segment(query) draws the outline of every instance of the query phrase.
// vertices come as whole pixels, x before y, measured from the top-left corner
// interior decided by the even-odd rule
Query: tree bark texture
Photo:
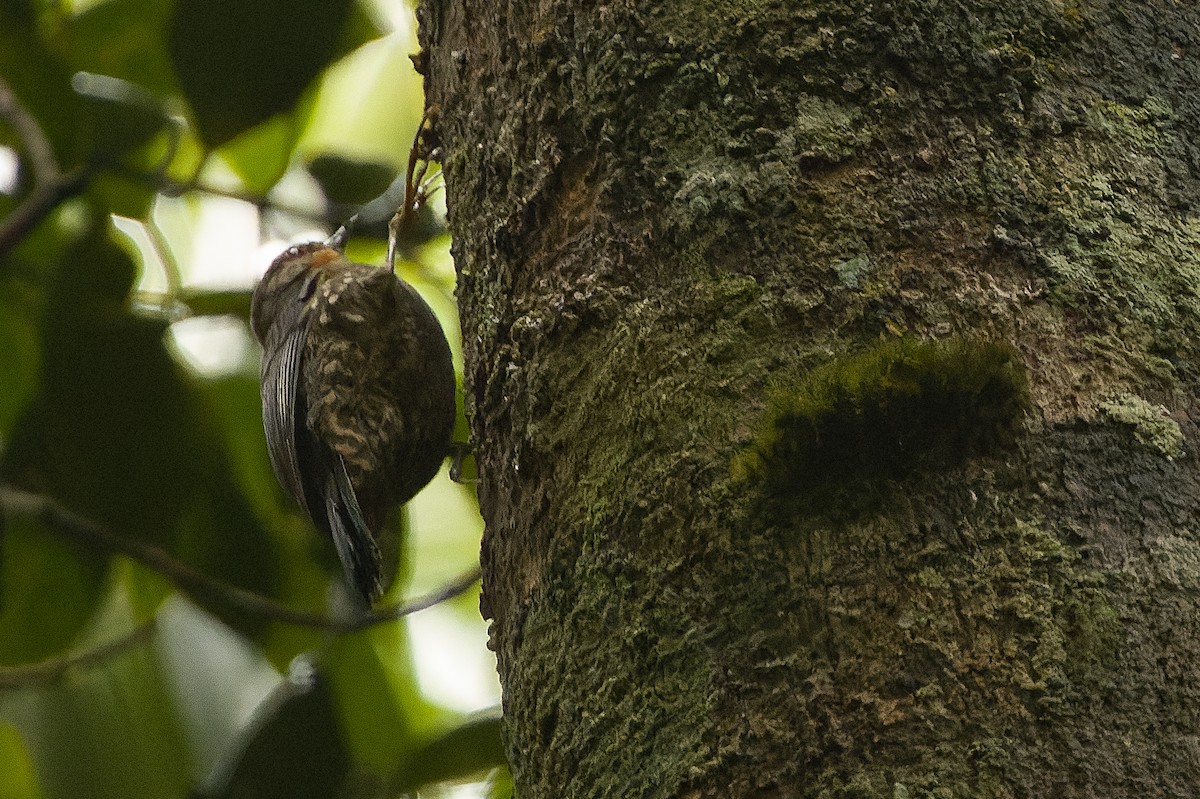
[[[1194,3],[1036,0],[720,3],[425,0],[420,15],[429,104],[438,107],[484,517],[484,599],[504,690],[508,750],[521,798],[606,796],[1181,797],[1200,794],[1200,493],[1197,460],[1197,343],[1200,339],[1200,13]]]

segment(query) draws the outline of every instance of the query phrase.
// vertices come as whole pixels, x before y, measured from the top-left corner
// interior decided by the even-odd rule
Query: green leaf
[[[161,547],[210,575],[260,593],[273,594],[278,584],[276,547],[233,479],[214,412],[199,395],[197,382],[187,379],[164,345],[164,322],[132,314],[123,304],[136,270],[125,252],[99,230],[77,242],[63,257],[57,284],[52,288],[44,326],[43,380],[39,394],[18,427],[4,466],[9,478],[55,498],[112,533]],[[262,631],[263,620],[245,617],[228,607],[212,607],[228,623],[250,634]]]
[[[212,147],[222,144],[244,131],[292,108],[313,80],[337,57],[341,34],[352,8],[352,0],[264,0],[252,4],[237,0],[177,0],[170,23],[168,47],[180,85],[193,110],[201,138]]]
[[[505,754],[501,740],[501,718],[488,717],[470,721],[455,729],[419,747],[395,774],[389,786],[394,793],[410,792],[421,786],[436,782],[468,778],[483,774],[497,767],[506,766]]]
[[[316,179],[327,199],[334,204],[351,205],[362,205],[377,197],[389,188],[396,176],[394,168],[388,164],[356,160],[341,155],[325,153],[313,158],[307,165],[308,171]]]
[[[4,389],[0,394],[0,448],[10,434],[15,423],[36,392],[40,372],[41,356],[36,315],[39,300],[31,287],[26,282],[0,276],[0,374],[4,375]]]
[[[155,196],[155,190],[145,183],[133,180],[108,172],[104,172],[96,175],[89,186],[87,196],[109,212],[136,219],[148,218]]]
[[[371,765],[382,773],[410,750],[414,741],[412,716],[429,709],[422,704],[406,650],[406,630],[401,623],[378,626],[355,634],[340,637],[332,643],[324,664],[336,696],[339,718],[348,743],[358,759]]]
[[[230,476],[228,463],[222,458],[219,475],[210,481],[206,491],[187,509],[180,522],[177,552],[187,562],[220,581],[267,596],[275,595],[278,587],[279,565],[275,547]],[[195,597],[197,601],[239,632],[255,638],[266,629],[267,623],[261,616],[245,613],[236,608],[210,603],[202,597]]]
[[[248,797],[291,799],[322,799],[341,795],[351,770],[351,761],[340,734],[332,692],[320,673],[298,659],[288,678],[258,709],[248,729],[245,743],[226,766],[227,777],[222,777],[214,795],[221,797]]]
[[[83,100],[83,122],[95,154],[105,163],[117,163],[124,159],[125,154],[148,143],[168,126],[169,121],[164,102],[137,84],[110,76],[80,71],[72,75],[71,86]]]
[[[358,48],[367,42],[385,35],[388,31],[379,26],[374,15],[367,9],[368,3],[356,2],[351,6],[346,23],[344,24],[338,46],[338,53],[339,57]]]
[[[211,775],[217,767],[240,754],[238,746],[250,716],[256,707],[280,685],[283,676],[266,661],[256,646],[190,602],[179,597],[173,597],[160,606],[156,615],[155,649],[159,657],[164,678],[171,687],[182,730],[188,742],[195,775]]]
[[[85,153],[78,119],[79,99],[70,88],[70,69],[46,45],[36,25],[37,13],[30,2],[0,2],[0,72],[27,110],[36,117],[44,133],[50,141],[64,171],[79,163]]]
[[[47,797],[81,799],[120,797],[184,796],[191,782],[188,751],[153,649],[144,644],[75,668],[59,683],[45,688],[32,688],[0,694],[0,715],[21,732]],[[129,620],[118,626],[115,616],[95,634],[104,641],[114,641],[129,630]]]
[[[163,323],[129,314],[121,303],[137,271],[126,253],[101,232],[81,239],[64,257],[57,286],[52,291],[43,331],[43,381],[39,396],[20,426],[6,465],[9,474],[56,497],[81,514],[114,532],[169,546],[177,522],[193,492],[212,466],[204,458],[189,394],[179,372],[162,345]]]
[[[8,521],[0,546],[0,664],[7,665],[36,662],[60,653],[69,647],[90,616],[100,594],[108,559],[71,547],[40,524],[31,520],[13,518]]]
[[[299,125],[292,114],[278,115],[240,134],[216,152],[240,177],[247,191],[264,195],[285,173],[290,163],[292,151],[299,134]]]
[[[44,795],[40,789],[32,760],[17,730],[9,725],[0,723],[0,797],[7,799],[43,799]]]
[[[141,86],[159,95],[177,95],[178,88],[165,44],[171,4],[165,0],[108,0],[91,5],[81,13],[68,18],[65,34],[61,42],[72,69],[118,78]]]
[[[228,456],[231,476],[259,516],[268,517],[279,512],[277,495],[280,491],[268,457],[263,427],[258,379],[244,374],[203,381],[200,386],[207,405],[211,408],[214,421],[218,428],[215,432],[223,442]]]
[[[514,787],[512,774],[510,769],[506,766],[497,769],[490,777],[490,782],[486,796],[489,799],[513,799],[514,795]]]
[[[214,424],[213,437],[221,442],[226,460],[222,471],[236,494],[231,496],[228,504],[247,516],[247,521],[224,520],[206,534],[210,537],[216,534],[216,541],[208,541],[202,527],[197,530],[197,539],[205,542],[207,570],[238,584],[268,594],[286,605],[319,611],[330,576],[310,557],[321,541],[309,522],[299,518],[299,511],[285,504],[285,500],[270,465],[264,436],[257,378],[240,374],[201,382],[199,388]],[[300,651],[316,645],[311,631],[284,626],[269,628],[270,639],[258,642],[268,646],[271,659],[283,667]],[[249,541],[221,532],[239,529],[250,523],[263,532]],[[225,566],[210,561],[227,560]],[[221,615],[230,622],[227,612]]]

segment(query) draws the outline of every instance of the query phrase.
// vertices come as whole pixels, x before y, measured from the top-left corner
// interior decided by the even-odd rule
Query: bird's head
[[[327,266],[345,260],[341,251],[328,243],[312,242],[289,247],[272,262],[253,292],[251,308],[251,326],[256,337],[260,342],[265,342],[267,333],[275,319],[287,303],[304,303],[313,295]]]

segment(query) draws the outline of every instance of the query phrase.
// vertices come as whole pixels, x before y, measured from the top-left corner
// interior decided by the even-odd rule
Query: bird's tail
[[[381,556],[374,538],[365,521],[342,457],[334,452],[332,478],[326,485],[326,507],[331,535],[348,583],[369,607],[382,592]]]

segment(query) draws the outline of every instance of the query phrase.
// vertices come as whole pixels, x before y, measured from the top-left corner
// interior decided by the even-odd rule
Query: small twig
[[[0,118],[7,121],[23,144],[23,152],[31,167],[34,185],[22,202],[0,221],[0,256],[7,252],[66,200],[83,192],[98,173],[110,173],[148,186],[163,196],[177,197],[192,192],[238,200],[252,205],[260,210],[270,210],[327,227],[334,226],[354,212],[356,208],[333,204],[323,210],[282,204],[264,195],[212,186],[201,182],[198,177],[178,181],[165,174],[174,153],[179,131],[172,127],[173,141],[161,163],[150,171],[134,169],[118,160],[97,152],[88,159],[88,163],[64,173],[56,159],[49,141],[37,119],[25,108],[10,87],[0,77]],[[404,185],[406,218],[419,208],[425,197],[426,187],[412,180],[422,152],[418,149],[432,123],[428,115],[418,129]]]
[[[82,544],[113,554],[122,554],[166,577],[184,593],[202,603],[217,604],[290,625],[325,630],[336,633],[349,633],[402,618],[462,593],[478,580],[480,572],[477,567],[440,590],[406,603],[368,611],[353,617],[339,618],[286,606],[269,598],[211,577],[176,559],[160,548],[116,535],[103,527],[65,508],[52,499],[8,486],[0,486],[0,506],[10,511],[37,518],[53,531]]]
[[[348,207],[335,206],[325,211],[309,208],[282,204],[262,194],[218,187],[207,184],[196,178],[185,180],[176,180],[159,171],[144,171],[133,169],[118,162],[103,162],[97,166],[107,172],[150,187],[163,196],[178,197],[191,192],[195,192],[223,198],[237,200],[252,205],[260,210],[269,210],[326,226],[331,226],[347,217],[352,212]]]
[[[430,593],[406,603],[373,611],[363,618],[367,622],[353,628],[360,629],[380,623],[399,619],[438,604],[462,594],[480,579],[481,573],[479,567],[475,567],[459,577]]]
[[[0,222],[0,256],[11,249],[30,231],[65,200],[81,192],[86,186],[90,178],[88,170],[80,168],[66,174],[62,173],[50,143],[38,121],[20,101],[9,85],[0,76],[0,118],[6,120],[24,145],[24,151],[31,168],[34,180],[33,188],[23,201]]]
[[[401,212],[405,221],[419,209],[425,198],[421,193],[422,181],[429,165],[428,159],[431,155],[426,151],[430,148],[426,141],[426,134],[433,131],[440,110],[436,105],[426,109],[419,123],[409,155],[406,173],[405,205]]]
[[[55,657],[36,663],[12,667],[0,667],[0,690],[42,685],[57,682],[71,669],[86,668],[121,654],[149,641],[154,633],[156,624],[154,619],[150,619],[115,640],[82,652]]]
[[[0,222],[0,255],[5,254],[17,244],[45,218],[65,201],[81,193],[86,187],[91,178],[90,170],[78,168],[54,183],[38,185],[29,195]]]
[[[35,183],[40,185],[58,182],[63,177],[49,141],[37,120],[23,105],[6,81],[0,76],[0,116],[8,121],[17,135],[22,141],[33,172]]]
[[[162,265],[167,286],[166,295],[175,303],[183,288],[182,270],[160,226],[150,217],[144,221],[143,225],[152,250]]]
[[[432,157],[431,146],[427,141],[427,134],[432,135],[440,109],[436,106],[431,106],[425,110],[414,137],[408,159],[404,185],[405,193],[403,206],[397,210],[388,225],[388,245],[385,263],[389,269],[394,269],[398,242],[400,233],[412,220],[427,198],[426,185],[422,182],[429,165],[428,159]]]

